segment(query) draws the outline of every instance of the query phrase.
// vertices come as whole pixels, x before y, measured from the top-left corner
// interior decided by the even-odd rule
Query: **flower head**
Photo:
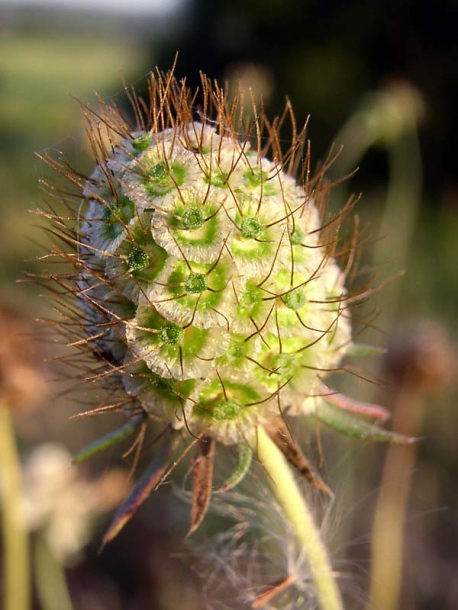
[[[71,343],[97,357],[100,369],[89,377],[109,383],[119,398],[112,404],[124,410],[129,420],[122,428],[82,453],[83,457],[157,420],[165,425],[162,449],[117,517],[108,538],[112,537],[145,496],[167,476],[166,464],[176,435],[187,431],[199,449],[193,476],[195,495],[191,529],[197,528],[208,506],[211,491],[212,463],[215,443],[238,446],[241,473],[247,470],[258,426],[273,430],[280,416],[320,413],[323,398],[334,403],[324,411],[323,421],[333,426],[333,409],[348,408],[380,418],[380,410],[341,399],[324,385],[324,377],[340,368],[342,359],[352,350],[350,299],[345,283],[353,258],[353,246],[347,248],[338,235],[346,211],[333,218],[326,215],[327,188],[323,171],[309,179],[309,155],[302,156],[305,130],[298,134],[289,103],[282,118],[271,123],[254,109],[253,126],[242,125],[242,97],[229,104],[225,94],[203,77],[201,110],[196,109],[194,96],[169,73],[151,78],[149,107],[130,94],[138,125],[132,131],[117,109],[103,105],[98,113],[85,109],[96,166],[89,178],[83,178],[60,161],[47,160],[77,186],[82,201],[74,225],[70,228],[58,217],[53,218],[60,237],[74,248],[72,253],[56,247],[55,252],[74,265],[74,276],[56,279],[68,292],[76,296],[79,306],[70,329],[84,334]],[[289,115],[293,136],[289,151],[282,151],[280,129]],[[369,435],[374,426],[361,422],[358,435]],[[354,428],[338,414],[337,428]],[[336,260],[348,257],[344,272]]]

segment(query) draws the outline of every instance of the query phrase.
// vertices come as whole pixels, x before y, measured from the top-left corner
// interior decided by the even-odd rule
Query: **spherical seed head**
[[[343,275],[333,255],[339,223],[323,218],[316,201],[324,198],[323,175],[304,185],[292,176],[301,157],[302,135],[296,137],[286,155],[280,150],[278,128],[262,116],[246,131],[233,118],[242,115],[229,106],[223,94],[203,79],[205,117],[187,101],[193,97],[170,76],[158,76],[151,81],[151,106],[149,116],[140,117],[140,105],[133,99],[139,125],[133,133],[115,111],[107,107],[91,118],[93,149],[102,151],[92,176],[82,185],[86,211],[78,227],[77,291],[87,321],[88,343],[104,360],[107,376],[113,372],[129,397],[151,415],[177,428],[186,427],[194,434],[209,434],[226,445],[248,438],[257,424],[265,424],[285,410],[295,415],[310,409],[310,403],[319,392],[319,380],[338,366],[352,338]],[[102,142],[100,120],[104,125],[110,145]],[[268,126],[264,138],[261,125]]]

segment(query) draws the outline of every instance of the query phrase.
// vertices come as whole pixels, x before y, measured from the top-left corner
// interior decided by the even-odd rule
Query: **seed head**
[[[268,160],[260,146],[252,147],[249,134],[240,135],[232,125],[220,95],[204,80],[204,98],[217,107],[219,121],[215,122],[200,114],[199,120],[191,119],[192,109],[184,100],[187,90],[171,80],[172,93],[164,91],[168,82],[160,79],[153,84],[153,93],[163,97],[158,105],[152,107],[152,127],[121,135],[111,147],[103,146],[100,160],[83,189],[85,212],[79,231],[79,300],[90,322],[93,343],[120,375],[125,390],[150,416],[163,419],[174,428],[188,427],[193,435],[207,434],[228,445],[246,438],[255,425],[267,423],[282,410],[302,412],[308,396],[317,395],[317,384],[324,371],[337,368],[351,340],[349,315],[341,303],[345,297],[344,276],[320,235],[323,224],[312,193],[286,172],[284,159]],[[174,117],[171,112],[178,102],[184,104]]]
[[[304,154],[305,129],[298,133],[289,102],[282,117],[271,123],[253,107],[253,125],[244,125],[243,92],[230,104],[224,92],[203,77],[200,108],[193,93],[171,75],[152,76],[149,105],[129,92],[137,124],[133,131],[117,108],[102,103],[97,112],[84,107],[90,143],[97,166],[87,179],[59,160],[45,159],[76,186],[75,205],[67,193],[62,198],[73,213],[73,224],[53,214],[54,233],[73,249],[54,247],[54,253],[73,265],[74,273],[52,276],[63,289],[63,330],[69,341],[81,352],[97,358],[98,370],[83,365],[85,378],[104,380],[118,397],[110,406],[124,410],[131,420],[100,445],[104,447],[154,419],[165,423],[166,434],[160,460],[144,481],[139,501],[166,476],[163,464],[172,448],[169,438],[182,429],[200,440],[202,462],[211,463],[214,442],[252,446],[257,425],[273,427],[280,416],[320,413],[322,397],[334,403],[324,412],[324,422],[333,426],[332,408],[342,408],[378,417],[381,411],[337,397],[322,381],[330,372],[337,370],[352,344],[349,305],[356,297],[349,298],[345,284],[355,258],[354,238],[348,248],[338,234],[347,208],[333,219],[325,214],[329,189],[324,177],[325,167],[311,180],[309,154]],[[339,416],[335,427],[365,436],[373,434],[373,424],[361,423],[359,428]],[[281,132],[289,117],[290,150],[283,152]],[[77,298],[78,309],[64,301],[68,296]],[[345,273],[336,261],[346,256]],[[195,481],[211,476],[209,467]],[[195,527],[202,518],[195,506]],[[201,507],[205,513],[207,497]]]

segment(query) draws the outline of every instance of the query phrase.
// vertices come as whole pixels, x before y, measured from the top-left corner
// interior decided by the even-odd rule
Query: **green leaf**
[[[121,441],[132,434],[142,424],[145,419],[145,415],[142,414],[129,420],[126,424],[84,447],[75,457],[73,461],[76,464],[80,463],[88,458],[109,447]]]
[[[385,354],[387,350],[383,348],[377,346],[373,346],[364,344],[351,344],[346,351],[346,355],[350,357],[357,357],[374,356],[381,355]]]
[[[231,476],[225,481],[218,491],[222,492],[231,490],[243,480],[249,470],[252,460],[253,452],[249,445],[244,442],[237,444],[237,464],[235,469]]]
[[[321,422],[327,426],[339,432],[352,437],[374,441],[399,443],[406,444],[416,443],[418,439],[410,437],[378,427],[376,425],[361,419],[339,408],[323,402],[317,410],[316,415]]]
[[[320,382],[319,387],[322,394],[322,398],[329,404],[349,412],[368,417],[381,421],[384,421],[390,418],[391,414],[386,408],[380,405],[355,400],[345,395],[335,391],[328,387],[324,383]]]

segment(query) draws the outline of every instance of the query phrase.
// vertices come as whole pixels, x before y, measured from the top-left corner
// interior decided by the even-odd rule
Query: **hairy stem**
[[[30,606],[30,578],[29,555],[29,540],[22,517],[21,502],[21,479],[20,466],[13,426],[9,409],[4,403],[0,403],[0,466],[3,496],[2,511],[3,548],[4,560],[4,610],[28,610]]]
[[[319,607],[323,610],[342,610],[343,606],[339,590],[335,581],[327,551],[310,509],[307,505],[287,462],[284,456],[262,427],[257,428],[257,455],[270,480],[275,496],[292,526],[303,548],[308,559],[309,567],[316,590]]]

